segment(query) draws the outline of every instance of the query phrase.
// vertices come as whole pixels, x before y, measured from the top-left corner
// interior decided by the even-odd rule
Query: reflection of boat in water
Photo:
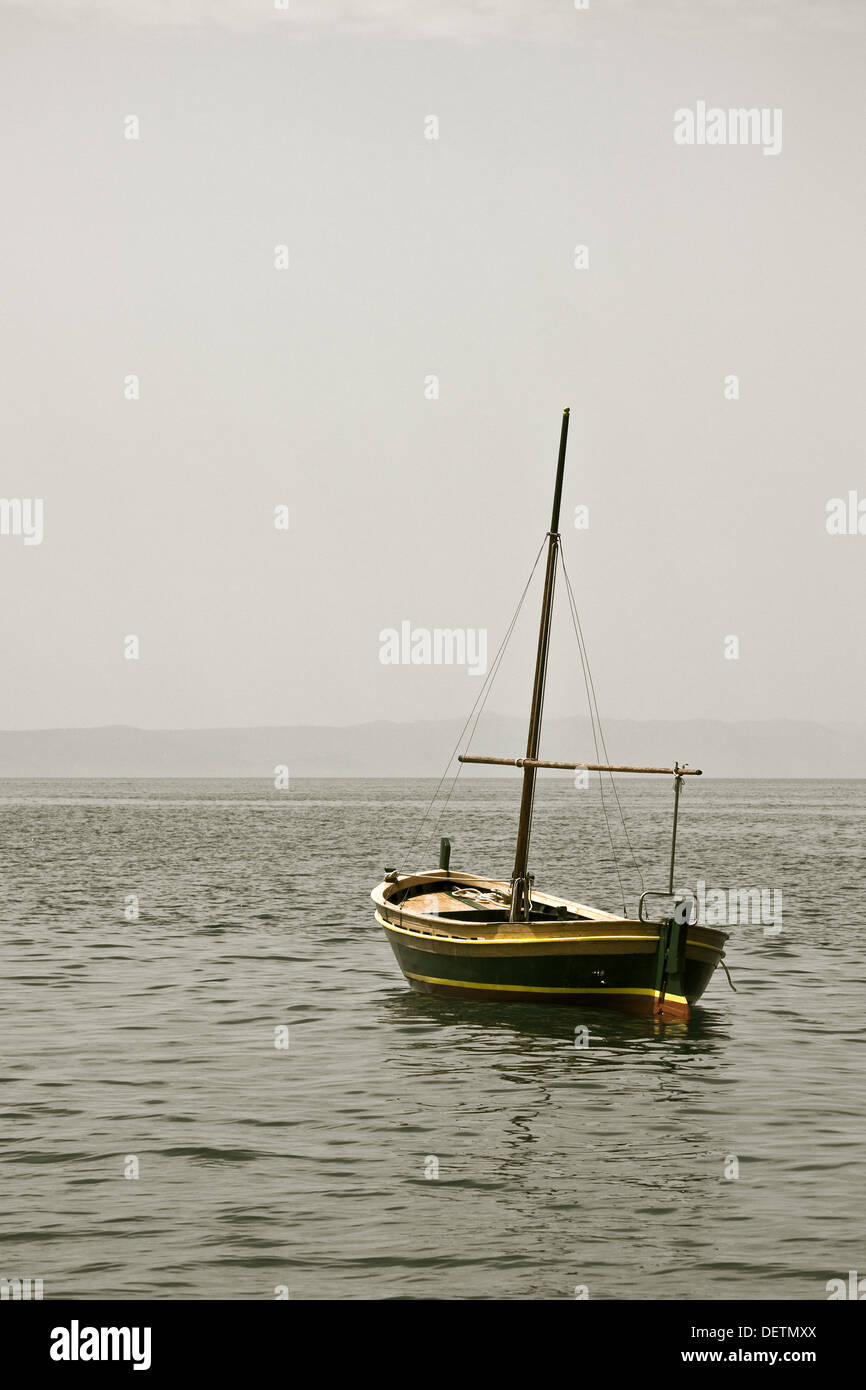
[[[443,839],[438,870],[412,874],[389,873],[371,894],[378,918],[410,987],[422,992],[463,999],[604,1007],[670,1018],[689,1018],[691,1006],[701,997],[722,957],[727,933],[690,922],[694,900],[673,890],[677,816],[682,777],[700,775],[698,769],[623,766],[606,763],[552,763],[538,757],[557,564],[561,561],[559,519],[569,415],[563,415],[526,756],[512,759],[460,755],[460,762],[521,767],[523,784],[514,868],[509,882],[450,870],[450,843]],[[606,773],[668,773],[674,777],[674,820],[668,890],[664,894],[642,893],[636,918],[615,915],[557,896],[535,891],[527,863],[538,768],[581,769]],[[643,914],[647,899],[655,896],[670,897],[670,912],[652,921]]]

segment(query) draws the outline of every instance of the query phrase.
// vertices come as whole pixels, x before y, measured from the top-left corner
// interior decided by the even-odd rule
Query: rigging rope
[[[605,762],[610,763],[585,641],[581,626],[575,598],[562,551],[560,546],[560,556],[573,625],[575,632],[590,712],[591,726],[597,762],[603,762],[599,750],[599,738]],[[640,879],[641,889],[646,889],[641,868],[636,856],[616,786],[613,774],[608,773],[619,816],[632,861]],[[603,789],[604,773],[599,773],[599,785],[603,811],[606,822],[623,903],[624,914],[628,916],[624,889],[611,828],[608,818]],[[596,737],[596,724],[599,733]]]
[[[471,728],[464,752],[469,751],[481,716],[501,665],[547,540],[546,535],[540,547],[511,619],[477,698],[465,722],[431,798],[422,816],[413,839],[400,864],[401,873],[411,857],[447,777],[450,768],[467,732]],[[565,581],[572,624],[575,633],[589,710],[592,736],[597,762],[610,762],[587,650],[573,590],[560,543],[557,549]],[[601,803],[623,905],[623,914],[628,916],[625,891],[604,792],[604,773],[599,773],[599,786]],[[633,864],[644,890],[645,886],[643,874],[635,852],[613,775],[608,773],[621,824]],[[463,768],[460,762],[432,829],[423,846],[423,854],[435,839]]]
[[[455,744],[447,763],[419,824],[412,842],[400,864],[400,873],[409,860],[421,835],[423,827],[438,796],[456,754],[470,725],[472,729],[464,751],[468,751],[477,726],[514,629],[546,543],[546,536],[540,547],[511,619],[484,683]],[[443,805],[431,832],[424,845],[424,853],[435,838],[463,767],[462,762],[458,767]]]

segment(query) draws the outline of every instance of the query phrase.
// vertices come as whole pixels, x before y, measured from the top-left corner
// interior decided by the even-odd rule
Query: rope
[[[591,723],[591,729],[597,762],[601,764],[602,758],[599,749],[585,657],[579,634],[580,629],[576,621],[575,611],[573,607],[570,587],[566,573],[566,582],[572,619],[578,644],[578,648],[586,691]],[[619,885],[624,917],[629,916],[625,900],[626,895],[620,871],[616,848],[604,795],[604,773],[599,773],[599,787],[602,809],[611,849],[615,869]],[[563,563],[563,571],[565,575],[565,567]]]
[[[418,826],[413,840],[400,864],[400,873],[409,860],[418,842],[424,825],[438,796],[456,754],[470,725],[472,725],[465,751],[469,750],[476,728],[499,669],[545,546],[546,536],[540,547],[511,619],[478,696],[460,733],[442,774]],[[463,767],[462,762],[458,767],[444,803],[431,833],[424,845],[424,853],[435,838]]]
[[[481,716],[501,665],[547,540],[547,534],[540,547],[511,619],[478,696],[460,733],[431,798],[421,818],[412,841],[400,864],[400,873],[411,858],[466,733],[470,730],[464,751],[469,751]],[[573,590],[565,563],[562,546],[558,545],[557,550],[565,581],[571,618],[575,634],[589,709],[592,736],[597,762],[610,762],[603,730],[593,678]],[[624,915],[628,916],[625,891],[604,792],[604,773],[599,774],[599,786],[602,809],[621,895]],[[613,775],[609,773],[610,782],[626,842],[643,891],[645,887],[644,877],[633,846]],[[460,762],[430,834],[424,844],[423,854],[435,839],[463,768]]]
[[[599,738],[605,762],[611,761],[608,753],[587,651],[573,590],[561,550],[561,559],[573,625],[575,632],[589,707],[593,740],[597,763],[603,759],[599,754]],[[638,874],[643,892],[645,884],[641,868],[636,856],[620,801],[613,774],[608,773],[620,820],[633,864]],[[604,774],[600,773],[599,780],[602,806],[607,826],[623,903],[624,915],[628,916],[623,885],[604,798],[603,786]],[[596,734],[596,722],[598,727],[598,738]]]

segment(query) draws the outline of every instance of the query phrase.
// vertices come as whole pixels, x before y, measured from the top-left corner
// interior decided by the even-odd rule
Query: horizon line
[[[105,723],[90,725],[67,725],[57,724],[8,728],[0,728],[0,736],[7,734],[84,733],[122,730],[145,733],[198,733],[231,731],[260,732],[289,729],[318,730],[351,730],[385,725],[393,727],[410,727],[420,725],[441,725],[459,722],[464,718],[460,713],[451,716],[407,719],[367,719],[344,723],[286,723],[183,725],[148,726],[139,724]],[[642,718],[636,715],[607,716],[602,724],[629,723],[652,725],[695,723],[721,725],[727,727],[761,724],[799,724],[819,727],[844,726],[866,729],[866,720],[839,719],[830,717],[803,717],[784,715],[729,719],[713,716],[691,715],[680,718]],[[589,714],[551,714],[545,722],[548,726],[557,721],[580,719],[590,722]],[[489,711],[489,717],[526,722],[523,715]]]

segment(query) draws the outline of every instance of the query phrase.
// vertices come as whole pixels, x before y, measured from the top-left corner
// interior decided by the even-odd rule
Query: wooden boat
[[[522,791],[514,866],[509,881],[451,871],[449,840],[442,839],[438,869],[404,874],[391,869],[371,894],[377,916],[410,987],[423,993],[470,1000],[601,1007],[673,1019],[687,1019],[723,958],[727,933],[693,922],[694,896],[673,890],[679,796],[683,777],[700,775],[700,770],[674,764],[671,768],[545,761],[538,758],[557,565],[561,548],[559,521],[569,418],[566,408],[562,422],[551,525],[547,538],[547,561],[526,754],[523,758],[484,757],[461,753],[458,762],[521,767]],[[636,917],[620,916],[536,890],[528,862],[537,769],[585,769],[590,772],[668,774],[674,778],[673,832],[667,889],[642,893]],[[649,898],[670,899],[670,910],[653,921],[645,914]]]

